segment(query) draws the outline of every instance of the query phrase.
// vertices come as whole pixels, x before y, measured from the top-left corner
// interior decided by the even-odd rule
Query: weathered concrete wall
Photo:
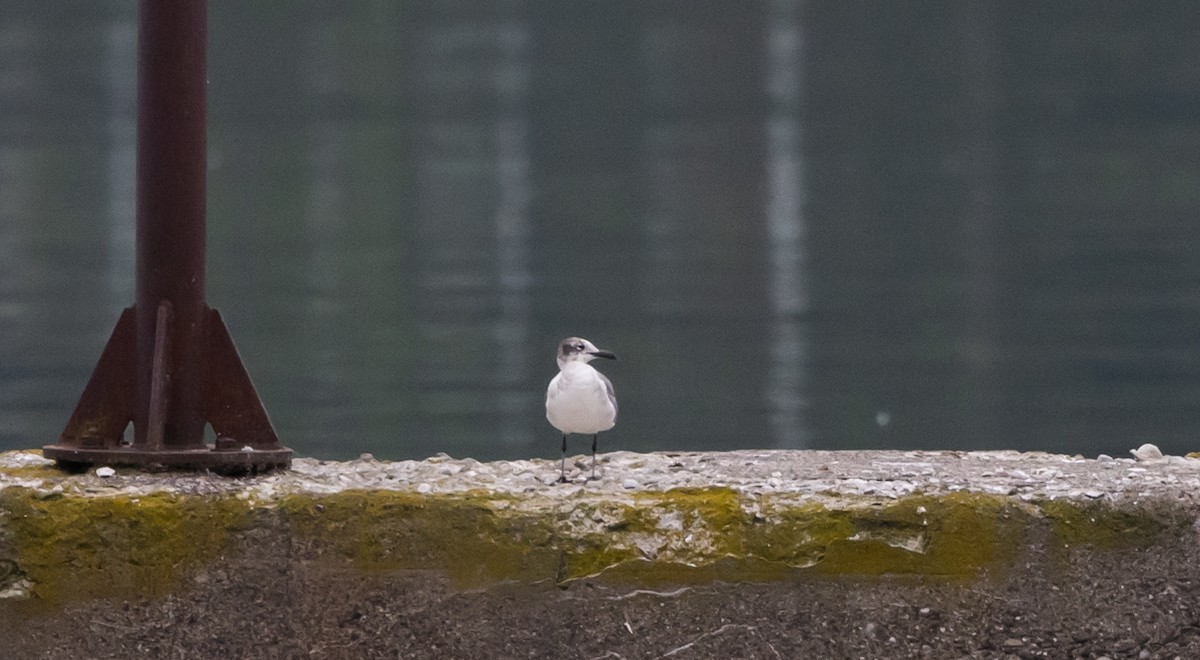
[[[0,453],[0,645],[24,657],[350,657],[1059,657],[1200,657],[1200,566],[1196,528],[1200,505],[1200,461],[1181,457],[1103,460],[1008,452],[763,452],[605,455],[599,481],[554,485],[558,466],[552,461],[479,462],[442,457],[416,462],[298,460],[292,472],[240,479],[188,474],[65,475],[29,452]]]

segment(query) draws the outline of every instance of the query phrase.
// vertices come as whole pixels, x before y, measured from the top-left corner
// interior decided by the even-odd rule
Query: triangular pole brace
[[[179,356],[171,356],[173,316],[170,303],[164,301],[157,310],[148,408],[144,429],[136,429],[132,443],[124,440],[125,429],[137,419],[137,365],[136,308],[125,308],[57,444],[44,447],[44,455],[66,464],[138,465],[177,468],[204,468],[233,472],[259,471],[290,466],[292,451],[282,446],[218,311],[207,307],[203,310],[204,333],[201,402],[204,420],[211,425],[218,439],[213,447],[191,438],[171,438],[166,432],[172,386],[171,366]]]

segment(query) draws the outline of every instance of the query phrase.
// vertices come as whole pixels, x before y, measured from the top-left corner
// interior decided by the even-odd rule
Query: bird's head
[[[573,362],[579,362],[586,363],[596,358],[616,359],[615,355],[609,351],[599,349],[588,340],[577,337],[571,337],[561,341],[556,359],[560,367],[566,363]]]

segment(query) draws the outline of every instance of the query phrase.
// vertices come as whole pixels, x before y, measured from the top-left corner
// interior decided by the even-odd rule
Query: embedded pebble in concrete
[[[1138,461],[1154,461],[1163,459],[1163,455],[1160,449],[1155,445],[1147,443],[1135,449],[1131,449],[1130,452]]]
[[[533,493],[564,498],[579,494],[605,496],[678,488],[727,487],[746,494],[819,498],[847,496],[894,500],[908,495],[974,492],[1012,496],[1028,501],[1062,498],[1088,499],[1160,496],[1187,499],[1200,498],[1200,460],[1175,456],[1099,460],[1040,452],[742,450],[726,452],[601,453],[597,480],[589,480],[590,455],[567,457],[568,484],[558,484],[559,467],[557,458],[486,462],[440,454],[424,460],[381,461],[368,454],[346,462],[297,457],[292,470],[244,478],[221,478],[207,473],[147,473],[124,469],[105,478],[35,469],[52,465],[36,452],[0,452],[0,487],[24,486],[48,491],[57,486],[88,494],[139,493],[167,490],[197,494],[234,492],[249,499],[266,500],[291,492],[327,493],[353,489],[375,489],[434,494],[451,494],[479,490],[505,494]],[[1154,454],[1143,446],[1133,453]]]

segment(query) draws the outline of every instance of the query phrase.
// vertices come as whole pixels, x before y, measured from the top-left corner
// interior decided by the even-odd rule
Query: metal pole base
[[[281,445],[218,311],[204,308],[202,384],[200,393],[202,414],[217,436],[214,446],[206,445],[202,438],[172,438],[168,423],[171,383],[173,317],[170,303],[163,302],[158,309],[148,410],[138,411],[137,376],[137,326],[134,306],[123,312],[76,407],[57,444],[45,446],[42,453],[68,469],[91,465],[128,465],[155,468],[208,469],[220,472],[243,473],[290,467],[292,450]],[[132,442],[123,441],[125,428],[140,417],[143,421]]]

